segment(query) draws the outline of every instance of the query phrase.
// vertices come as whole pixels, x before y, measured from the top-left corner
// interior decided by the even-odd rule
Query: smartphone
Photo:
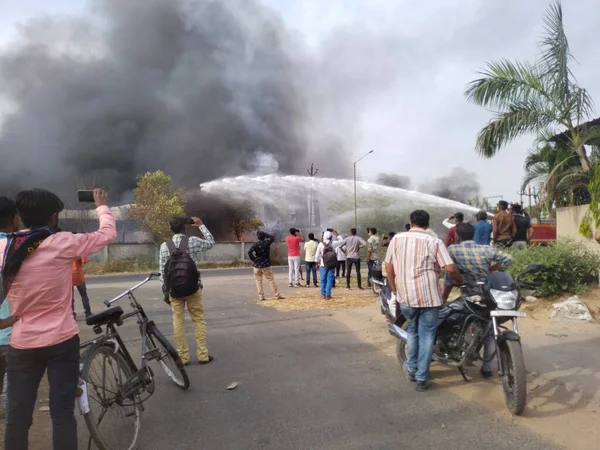
[[[92,190],[79,190],[78,193],[78,200],[79,202],[88,203],[92,203],[95,201],[94,198],[94,191]]]
[[[189,225],[193,225],[194,223],[193,219],[188,217],[178,217],[175,219],[179,219],[182,220],[184,224]]]

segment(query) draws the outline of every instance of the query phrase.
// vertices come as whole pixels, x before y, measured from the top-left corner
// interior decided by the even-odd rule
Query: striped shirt
[[[189,237],[188,244],[188,255],[198,264],[200,261],[201,253],[206,250],[210,249],[214,246],[215,242],[214,238],[205,225],[200,225],[199,228],[204,238],[204,239],[194,236]],[[165,267],[167,262],[170,257],[170,253],[166,243],[167,242],[161,243],[159,254],[159,266],[163,281],[165,278]],[[182,239],[186,235],[182,234],[176,234],[171,238],[178,249]]]
[[[416,308],[438,307],[443,304],[441,296],[439,280],[440,267],[455,264],[440,238],[435,238],[424,230],[412,228],[409,232],[396,234],[391,241],[386,254],[385,263],[393,265],[394,269],[398,300],[401,305]]]

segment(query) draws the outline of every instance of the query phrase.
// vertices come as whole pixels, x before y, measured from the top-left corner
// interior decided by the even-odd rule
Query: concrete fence
[[[154,244],[142,243],[116,243],[110,245],[101,251],[94,254],[89,257],[89,262],[104,263],[109,261],[129,259],[130,260],[154,261],[158,262],[159,256],[159,246]],[[213,263],[230,263],[236,261],[249,261],[247,253],[254,242],[216,242],[213,248],[201,253],[201,261]],[[287,247],[285,243],[281,242],[277,242],[272,245],[271,250],[271,257],[274,264],[283,263],[287,263]]]
[[[579,205],[581,206],[576,206],[560,208],[557,211],[557,239],[568,238],[585,243],[595,250],[600,250],[600,246],[591,238],[586,238],[579,233],[579,228],[582,220],[589,209],[589,205]],[[596,229],[592,229],[592,233],[594,233]]]

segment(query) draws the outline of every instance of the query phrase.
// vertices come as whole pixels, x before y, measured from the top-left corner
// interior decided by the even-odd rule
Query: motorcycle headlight
[[[515,290],[511,291],[503,291],[492,289],[490,289],[490,293],[495,301],[499,309],[509,310],[515,308],[516,306],[518,291]]]

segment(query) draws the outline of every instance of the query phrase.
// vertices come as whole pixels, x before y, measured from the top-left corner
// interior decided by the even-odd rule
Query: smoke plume
[[[389,187],[407,189],[411,189],[411,181],[410,177],[401,175],[380,173],[377,177],[375,181],[378,184]]]
[[[445,198],[458,201],[463,203],[470,199],[474,198],[480,194],[481,186],[478,180],[477,174],[469,172],[462,168],[459,167],[452,169],[449,175],[444,176],[434,179],[430,182],[422,185],[419,189],[420,192],[436,195]]]
[[[161,168],[171,175],[178,187],[191,188],[207,180],[253,172],[266,157],[280,173],[303,173],[310,161],[317,165],[335,160],[337,164],[324,175],[332,177],[350,173],[347,145],[354,138],[356,118],[367,97],[391,84],[399,61],[390,51],[394,44],[367,33],[339,30],[315,51],[308,51],[299,37],[285,28],[282,18],[256,0],[187,1],[183,0],[97,0],[90,2],[89,14],[79,17],[47,16],[31,20],[20,28],[16,41],[0,51],[0,147],[0,193],[34,186],[49,188],[66,197],[78,188],[105,187],[118,196],[131,192],[137,174]],[[339,68],[357,66],[353,61],[361,60],[360,68],[349,73]],[[366,68],[377,66],[381,76]]]

